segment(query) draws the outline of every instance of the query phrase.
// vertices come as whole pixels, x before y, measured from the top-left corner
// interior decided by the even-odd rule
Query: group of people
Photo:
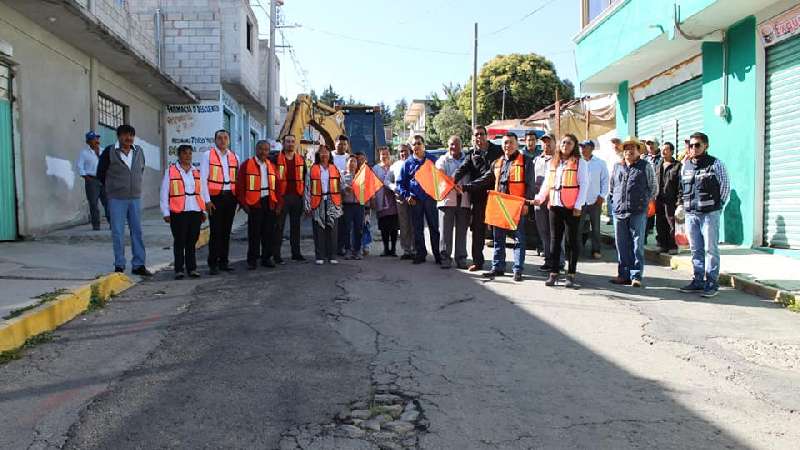
[[[161,211],[174,236],[174,268],[176,278],[198,277],[195,248],[202,222],[208,218],[210,231],[208,263],[210,275],[232,270],[229,257],[231,227],[238,207],[248,214],[247,268],[282,264],[281,247],[287,216],[290,222],[289,237],[292,260],[304,261],[300,246],[300,226],[304,215],[312,220],[316,264],[338,264],[338,258],[358,260],[364,256],[363,232],[374,209],[383,243],[382,255],[425,264],[428,253],[424,232],[428,227],[431,256],[442,269],[455,267],[473,272],[485,270],[484,247],[487,236],[493,241],[492,262],[482,276],[490,278],[506,275],[506,238],[513,238],[513,280],[523,281],[526,247],[526,221],[533,220],[545,256],[540,271],[547,273],[546,286],[562,284],[566,287],[576,287],[577,262],[587,240],[594,258],[600,259],[600,218],[604,201],[614,225],[618,265],[617,275],[610,283],[641,287],[644,273],[644,248],[649,220],[655,223],[660,248],[674,254],[676,221],[684,221],[694,264],[694,280],[681,290],[713,296],[718,292],[719,260],[718,240],[720,214],[731,190],[723,162],[708,154],[709,138],[701,132],[690,135],[683,153],[676,158],[674,145],[666,141],[660,148],[649,138],[643,143],[634,137],[612,140],[618,159],[609,175],[606,163],[593,155],[595,144],[566,133],[560,140],[550,133],[538,137],[532,130],[524,136],[527,153],[520,150],[517,134],[504,134],[501,147],[489,141],[485,126],[474,128],[472,147],[465,151],[459,136],[450,137],[446,154],[436,158],[426,151],[424,136],[414,136],[410,143],[399,145],[395,162],[388,147],[379,149],[379,162],[369,169],[382,184],[373,195],[365,195],[363,184],[354,183],[367,158],[363,153],[351,153],[347,136],[337,136],[333,151],[323,139],[310,165],[297,150],[295,136],[284,136],[282,151],[271,155],[268,141],[257,142],[255,155],[242,163],[229,147],[230,136],[224,129],[215,132],[215,146],[203,154],[199,168],[192,165],[193,147],[182,144],[177,150],[178,160],[166,169],[161,188]],[[139,216],[144,154],[133,142],[136,130],[125,124],[117,130],[118,141],[100,153],[96,134],[87,134],[87,145],[97,160],[96,176],[85,176],[93,226],[99,226],[98,192],[105,191],[114,245],[116,271],[125,271],[123,225],[129,224],[133,252],[132,273],[148,276]],[[508,229],[499,226],[487,227],[485,214],[491,190],[510,195],[524,203],[518,221]],[[438,201],[426,191],[415,176],[429,159],[455,186]],[[471,234],[471,249],[467,252],[468,230]],[[398,239],[403,254],[397,253]]]

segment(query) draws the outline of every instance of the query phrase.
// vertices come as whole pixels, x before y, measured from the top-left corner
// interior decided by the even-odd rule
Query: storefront
[[[680,150],[681,142],[694,132],[703,130],[702,77],[697,77],[656,94],[635,103],[635,121],[636,135],[640,137],[656,137],[661,143],[671,142]]]

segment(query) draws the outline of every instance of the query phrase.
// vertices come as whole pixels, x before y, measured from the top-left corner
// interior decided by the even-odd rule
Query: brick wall
[[[196,92],[202,98],[213,99],[219,97],[220,82],[221,42],[221,25],[218,13],[198,8],[190,12],[165,12],[164,17],[164,54],[165,71],[177,80],[181,84]]]
[[[243,0],[228,0],[222,2],[220,9],[222,17],[222,78],[224,82],[240,84],[246,88],[254,98],[259,98],[259,78],[258,25],[254,15],[247,2]],[[247,23],[248,17],[253,25],[253,40],[252,51],[247,50]]]
[[[125,41],[138,53],[151,63],[157,66],[154,27],[153,19],[142,21],[143,15],[133,14],[128,10],[128,0],[122,4],[117,0],[93,0],[92,10],[97,19]]]

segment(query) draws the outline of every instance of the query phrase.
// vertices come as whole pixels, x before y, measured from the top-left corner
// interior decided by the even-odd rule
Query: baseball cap
[[[100,137],[100,135],[99,135],[93,131],[90,131],[85,134],[85,140],[87,141],[97,139],[101,138]]]
[[[596,146],[592,140],[584,140],[578,145],[583,146],[590,146],[593,148]]]
[[[540,140],[543,139],[547,138],[551,140],[555,140],[555,136],[553,133],[549,132],[546,133],[540,137]]]

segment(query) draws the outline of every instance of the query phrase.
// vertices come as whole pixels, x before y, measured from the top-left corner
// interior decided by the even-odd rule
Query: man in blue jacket
[[[415,179],[415,174],[424,163],[426,159],[431,159],[426,155],[424,138],[418,134],[413,137],[412,157],[408,158],[402,167],[398,183],[400,196],[410,205],[416,252],[413,264],[419,264],[424,263],[427,255],[424,236],[424,226],[426,221],[428,226],[432,252],[437,264],[441,264],[441,258],[439,248],[440,237],[436,201],[426,193]]]

